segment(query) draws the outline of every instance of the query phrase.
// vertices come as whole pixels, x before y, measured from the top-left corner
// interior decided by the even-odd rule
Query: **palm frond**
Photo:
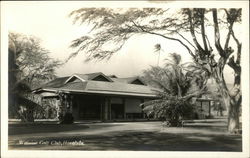
[[[31,108],[40,107],[42,107],[37,103],[20,95],[19,95],[15,98],[17,99],[17,103],[20,105],[23,105]]]
[[[9,91],[21,93],[26,93],[31,91],[30,85],[24,81],[22,80],[23,81],[16,82],[14,86],[11,88],[14,88]]]

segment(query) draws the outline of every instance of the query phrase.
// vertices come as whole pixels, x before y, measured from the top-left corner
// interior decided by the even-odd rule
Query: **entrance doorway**
[[[79,113],[80,119],[87,120],[93,120],[98,119],[99,121],[100,117],[100,104],[87,104],[84,106],[80,107],[80,109]]]
[[[100,120],[101,118],[101,107],[103,100],[103,98],[98,96],[78,96],[78,110],[76,109],[78,113],[78,118],[81,120]]]
[[[124,109],[124,105],[122,104],[111,104],[111,119],[123,119],[124,117],[124,111],[125,113]]]

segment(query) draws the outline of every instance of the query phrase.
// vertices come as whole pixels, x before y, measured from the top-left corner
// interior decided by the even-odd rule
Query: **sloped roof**
[[[101,72],[97,72],[97,73],[81,74],[74,74],[66,80],[67,83],[70,79],[71,81],[71,78],[75,77],[83,81],[92,80],[99,76],[101,76],[107,80],[107,81],[112,82],[113,82],[113,80],[107,76],[105,75]]]
[[[119,78],[115,75],[108,75],[108,77],[113,78]]]
[[[127,78],[112,78],[114,81],[119,82],[125,83],[129,83],[136,79],[136,77],[131,77]]]
[[[127,83],[131,83],[136,80],[138,80],[144,84],[145,86],[146,84],[138,77],[130,77],[126,78],[112,78],[113,81],[118,82]]]
[[[101,72],[97,72],[95,73],[81,74],[75,74],[85,80],[91,80],[100,75],[104,76],[106,79],[107,77],[107,79],[112,81],[110,78]]]
[[[57,78],[41,86],[40,88],[52,87],[55,88],[62,86],[65,82],[70,76],[65,76],[67,77],[63,77]]]
[[[134,96],[149,97],[155,97],[156,95],[156,91],[158,91],[158,89],[151,87],[143,85],[131,84],[126,83],[130,81],[134,81],[131,79],[138,79],[136,78],[122,78],[121,80],[122,82],[117,81],[113,82],[107,82],[90,80],[92,79],[103,73],[93,73],[91,74],[77,74],[77,76],[81,77],[85,81],[79,80],[75,82],[66,82],[71,76],[66,77],[58,78],[46,84],[35,91],[35,93],[49,92],[64,91],[69,92],[99,94],[120,95]]]

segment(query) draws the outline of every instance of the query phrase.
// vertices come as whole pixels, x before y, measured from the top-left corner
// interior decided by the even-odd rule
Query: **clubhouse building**
[[[156,92],[160,90],[147,85],[141,80],[137,77],[123,78],[118,78],[114,75],[108,76],[100,72],[97,73],[83,74],[74,74],[70,76],[57,78],[42,86],[34,90],[33,93],[42,95],[43,100],[44,99],[52,98],[56,99],[56,103],[59,110],[62,114],[69,113],[73,114],[74,120],[111,120],[132,119],[145,118],[146,116],[143,112],[140,104],[146,101],[151,100],[157,98]]]

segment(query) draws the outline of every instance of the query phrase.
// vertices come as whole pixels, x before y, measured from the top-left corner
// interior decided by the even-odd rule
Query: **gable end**
[[[143,85],[147,85],[144,83],[139,79],[136,79],[131,82],[129,83],[132,84]]]
[[[101,81],[108,82],[112,82],[105,77],[101,75],[97,76],[90,80],[97,81]]]
[[[68,78],[65,82],[65,84],[69,82],[77,82],[82,81],[80,82],[85,82],[85,80],[80,77],[76,75],[72,75],[72,76]]]

